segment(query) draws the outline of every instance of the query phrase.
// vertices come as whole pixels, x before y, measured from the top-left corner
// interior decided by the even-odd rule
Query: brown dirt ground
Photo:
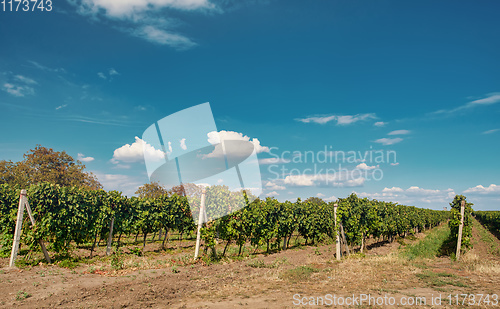
[[[500,241],[495,238],[493,243],[483,241],[479,232],[481,228],[477,222],[473,229],[474,249],[467,253],[460,262],[453,262],[447,256],[430,260],[408,261],[398,255],[399,242],[375,244],[373,240],[368,241],[368,249],[365,256],[356,254],[337,262],[334,258],[335,245],[305,246],[268,255],[258,254],[239,261],[228,261],[208,266],[202,262],[173,268],[174,263],[170,258],[163,264],[155,263],[155,259],[165,258],[166,252],[126,262],[141,266],[136,268],[128,266],[126,271],[115,272],[98,259],[91,265],[82,265],[72,270],[53,265],[43,265],[22,269],[4,267],[0,269],[0,307],[39,308],[268,308],[317,308],[323,306],[294,306],[293,295],[318,297],[329,293],[343,296],[364,293],[377,297],[387,295],[395,297],[398,302],[402,297],[425,296],[428,302],[426,307],[439,308],[453,307],[445,303],[447,295],[465,293],[500,294],[500,257],[491,252],[491,245],[500,248]],[[429,306],[430,296],[443,295],[443,306]],[[192,242],[185,242],[186,252],[192,253]],[[8,259],[1,259],[0,266],[6,266]],[[424,233],[417,235],[415,242],[425,237]],[[31,295],[25,298],[21,291],[27,292]]]

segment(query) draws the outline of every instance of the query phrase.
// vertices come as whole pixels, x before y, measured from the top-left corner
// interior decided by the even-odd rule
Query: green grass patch
[[[435,257],[441,253],[441,249],[444,243],[448,238],[450,234],[450,230],[447,225],[443,225],[436,228],[432,231],[423,239],[416,243],[412,245],[406,245],[402,250],[402,255],[410,260],[421,258],[425,258],[430,259]]]
[[[291,281],[304,281],[310,278],[311,275],[320,271],[319,269],[309,266],[300,266],[295,268],[287,271],[283,274],[280,276],[284,279],[287,279]]]
[[[488,251],[491,254],[500,256],[500,247],[497,238],[488,230],[481,224],[476,220],[473,220],[473,224],[474,226],[477,230],[479,234],[480,238],[481,241],[485,243],[489,246]]]
[[[458,287],[468,287],[468,285],[461,281],[459,277],[453,274],[448,273],[444,272],[440,272],[438,273],[430,271],[425,271],[416,275],[416,277],[423,281],[430,286],[433,287],[455,286]]]

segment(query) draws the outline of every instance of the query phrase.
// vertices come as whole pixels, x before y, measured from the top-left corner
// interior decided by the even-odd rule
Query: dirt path
[[[54,266],[40,266],[24,270],[4,268],[0,270],[0,306],[26,308],[99,308],[298,308],[293,304],[306,297],[314,297],[314,303],[327,294],[347,296],[366,294],[377,296],[389,295],[399,301],[417,296],[427,297],[427,308],[432,297],[442,294],[444,298],[450,294],[463,293],[481,293],[500,294],[500,270],[499,257],[489,251],[490,244],[482,240],[480,227],[474,226],[474,249],[465,255],[462,262],[453,262],[448,257],[414,261],[401,258],[398,253],[400,244],[396,242],[373,246],[364,257],[358,254],[338,262],[333,257],[334,245],[291,249],[267,256],[259,256],[243,260],[206,266],[200,263],[184,267],[140,270],[117,276],[84,273],[87,269],[70,270]],[[434,308],[448,308],[450,304],[443,304]],[[318,306],[297,306],[313,308]],[[420,235],[415,242],[425,236]]]

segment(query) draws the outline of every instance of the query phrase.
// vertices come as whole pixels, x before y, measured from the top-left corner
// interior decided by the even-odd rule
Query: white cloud
[[[63,104],[63,105],[58,106],[54,109],[57,110],[67,107],[67,104]]]
[[[267,190],[284,190],[287,188],[283,186],[282,186],[270,181],[268,181],[265,186]]]
[[[488,130],[481,133],[483,134],[490,134],[500,131],[500,129],[491,129],[493,130]]]
[[[322,198],[326,196],[325,195],[321,193],[317,193],[319,194],[316,194],[316,197]]]
[[[99,72],[97,73],[98,77],[100,77],[102,79],[106,80],[107,78],[105,74],[101,72]]]
[[[376,166],[368,166],[366,163],[362,163],[358,165],[357,164],[356,169],[365,170],[370,170],[374,169],[378,167],[378,165]]]
[[[406,135],[410,133],[412,131],[406,130],[397,130],[393,131],[387,134],[390,135]]]
[[[340,115],[320,116],[316,116],[304,118],[296,119],[298,121],[305,123],[310,123],[325,124],[331,121],[336,121],[338,125],[347,125],[352,124],[356,122],[361,121],[372,119],[377,119],[376,115],[372,113],[365,113],[367,114],[347,115]]]
[[[33,95],[35,92],[33,88],[28,86],[16,84],[8,83],[4,83],[3,88],[3,90],[10,94],[14,96],[20,97],[24,97],[26,95]]]
[[[187,150],[186,142],[186,138],[182,138],[180,141],[180,145],[181,149],[186,150]],[[171,148],[171,144],[169,144],[169,149]],[[170,152],[172,151],[170,150],[169,150]]]
[[[36,81],[30,78],[28,78],[24,76],[20,75],[16,75],[15,78],[18,81],[23,82],[23,83],[32,85],[35,84],[39,84]]]
[[[120,75],[114,68],[110,68],[108,74],[111,76],[116,75]]]
[[[486,187],[479,185],[475,187],[470,188],[464,191],[465,194],[472,194],[491,195],[495,195],[500,194],[500,185],[490,184],[490,186]]]
[[[93,157],[85,157],[84,154],[80,153],[78,153],[78,160],[82,161],[83,162],[91,162],[95,160]]]
[[[252,143],[256,152],[257,153],[268,152],[270,151],[269,147],[261,145],[260,141],[256,138],[251,139],[247,136],[237,132],[231,131],[225,131],[223,130],[219,132],[213,131],[207,134],[209,144],[216,145],[213,152],[204,156],[203,158],[224,158],[223,151],[221,141],[228,140],[235,140],[248,141]],[[248,155],[247,151],[242,148],[241,153],[238,153],[238,149],[231,149],[231,155],[236,157]]]
[[[135,136],[135,142],[131,144],[127,144],[115,150],[113,155],[112,162],[116,164],[120,161],[128,163],[136,162],[140,162],[144,160],[144,151],[147,151],[148,159],[155,160],[160,160],[164,159],[165,155],[163,151],[156,149],[152,146],[148,144],[141,139]],[[169,142],[169,148],[171,151],[171,146]]]
[[[384,145],[392,145],[400,142],[404,140],[401,138],[382,138],[374,141],[374,142],[383,144]]]
[[[265,195],[269,197],[272,196],[279,196],[279,193],[275,191],[273,191],[268,193]]]
[[[375,121],[374,126],[380,127],[384,127],[383,126],[387,125],[387,122],[386,122],[378,121],[380,122],[376,122]]]

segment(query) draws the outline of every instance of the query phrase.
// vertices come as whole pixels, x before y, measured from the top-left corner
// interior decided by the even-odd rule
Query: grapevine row
[[[164,241],[170,231],[176,230],[182,234],[194,231],[196,226],[193,217],[198,218],[200,201],[198,197],[190,198],[174,194],[170,196],[165,195],[155,198],[128,198],[116,191],[92,190],[73,187],[63,187],[47,183],[42,183],[28,187],[28,197],[36,222],[36,227],[32,228],[26,220],[23,226],[22,244],[28,246],[30,250],[39,250],[36,240],[41,239],[50,244],[50,251],[57,253],[69,253],[75,245],[90,244],[92,253],[98,241],[106,238],[111,220],[114,220],[114,235],[119,243],[123,235],[143,235],[143,244],[148,236],[161,230],[166,231]],[[240,254],[244,245],[248,243],[256,248],[263,245],[267,250],[287,248],[293,236],[302,236],[309,244],[336,237],[334,214],[334,203],[314,200],[280,202],[274,198],[256,199],[246,207],[240,209],[234,206],[244,203],[244,196],[231,192],[224,186],[208,187],[206,204],[210,217],[217,217],[215,213],[229,213],[231,214],[208,222],[202,229],[202,236],[205,242],[205,247],[213,247],[220,242],[224,243],[224,255],[230,243],[238,245]],[[362,244],[367,237],[382,237],[392,241],[397,235],[401,237],[433,227],[448,219],[448,212],[431,210],[361,198],[353,194],[346,198],[338,200],[338,219],[343,225],[347,241],[352,245]],[[5,184],[0,186],[0,232],[2,251],[5,255],[10,250],[14,232],[20,188],[11,187]]]

